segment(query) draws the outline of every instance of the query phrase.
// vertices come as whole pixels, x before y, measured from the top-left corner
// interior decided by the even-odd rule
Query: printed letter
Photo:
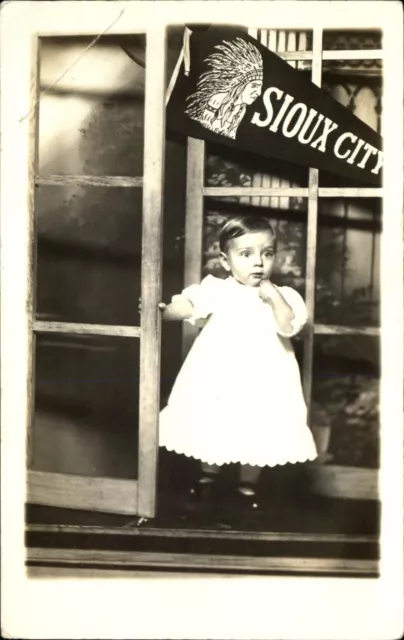
[[[336,156],[337,157],[341,159],[346,159],[349,155],[352,152],[349,150],[345,151],[347,152],[341,153],[339,152],[342,143],[348,138],[351,138],[352,142],[354,142],[357,140],[357,136],[349,132],[342,134],[337,140],[334,147],[334,152]]]
[[[353,164],[357,155],[359,151],[365,143],[364,140],[360,139],[359,139],[355,148],[351,155],[347,160],[347,163],[352,164]]]
[[[302,125],[307,113],[307,108],[305,104],[301,103],[296,103],[291,109],[285,119],[282,128],[282,132],[286,137],[291,138],[295,136],[299,130]],[[300,111],[300,114],[296,122],[291,130],[288,130],[288,126],[289,126],[292,120],[298,111]]]
[[[309,115],[307,119],[299,133],[298,137],[298,141],[303,144],[307,144],[311,142],[321,122],[325,118],[321,113],[319,116],[317,111],[313,109],[310,109]],[[316,115],[318,115],[317,121],[311,133],[308,137],[305,138],[305,135],[311,123]]]
[[[384,157],[383,152],[379,151],[376,153],[378,153],[377,164],[374,169],[371,170],[371,173],[378,174],[380,170],[383,165]]]
[[[362,169],[364,168],[371,154],[372,155],[373,155],[377,153],[377,149],[368,143],[366,143],[364,147],[366,150],[362,160],[357,166]]]
[[[325,153],[327,139],[329,134],[339,126],[326,117],[325,122],[324,130],[320,137],[316,140],[310,145],[312,148],[316,148],[319,143],[320,145],[318,150]]]
[[[281,98],[284,92],[276,87],[272,87],[267,89],[264,93],[263,97],[263,101],[267,111],[267,115],[266,119],[262,120],[260,118],[260,114],[257,112],[255,112],[250,122],[260,127],[265,127],[269,125],[272,119],[273,115],[273,109],[270,97],[273,92],[279,100]]]
[[[293,101],[294,99],[291,95],[287,94],[286,94],[284,101],[273,123],[269,128],[270,131],[277,132],[279,126],[281,121],[285,114],[289,106]]]

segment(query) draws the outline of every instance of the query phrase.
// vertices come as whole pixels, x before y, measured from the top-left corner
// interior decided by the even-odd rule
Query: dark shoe
[[[213,476],[204,475],[196,482],[189,492],[190,497],[195,501],[200,502],[211,500],[216,495],[217,489],[217,478]]]
[[[244,510],[252,511],[257,512],[262,508],[257,498],[255,487],[245,484],[240,484],[238,488],[238,498],[239,502]]]

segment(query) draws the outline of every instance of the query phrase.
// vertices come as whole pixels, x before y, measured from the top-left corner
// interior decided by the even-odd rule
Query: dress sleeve
[[[206,318],[214,312],[217,307],[217,303],[220,298],[223,291],[223,280],[210,275],[209,275],[204,278],[200,284],[191,285],[183,290],[181,295],[190,301],[194,308],[192,316],[186,320],[188,323],[195,325],[197,320]]]
[[[278,334],[284,337],[292,337],[299,333],[307,322],[308,316],[306,306],[304,301],[300,294],[297,291],[290,287],[279,287],[279,291],[292,309],[294,313],[294,317],[291,322],[292,328],[292,332],[286,333],[277,330]]]

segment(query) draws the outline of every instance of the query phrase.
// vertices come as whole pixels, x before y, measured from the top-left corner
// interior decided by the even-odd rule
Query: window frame
[[[315,323],[315,312],[317,243],[319,198],[383,198],[384,187],[342,188],[319,187],[319,170],[310,166],[308,174],[308,186],[303,188],[290,186],[212,187],[206,186],[204,176],[206,143],[202,140],[189,138],[188,147],[184,282],[185,287],[198,282],[202,278],[204,198],[208,196],[217,198],[230,196],[251,198],[259,201],[264,197],[303,197],[307,199],[308,212],[307,222],[305,300],[308,313],[308,321],[303,336],[303,354],[302,381],[309,417],[312,403],[314,341],[316,335],[357,335],[380,336],[380,327],[359,327]],[[382,49],[354,50],[323,50],[323,27],[313,26],[312,51],[276,51],[277,35],[284,35],[282,49],[286,41],[285,31],[249,28],[249,35],[269,44],[278,56],[291,64],[301,61],[312,61],[311,82],[321,88],[322,84],[322,60],[383,59],[384,55]],[[352,495],[350,470],[338,465],[324,465],[317,473],[323,474],[322,482],[318,482],[318,489],[328,495],[343,497]],[[378,500],[378,470],[368,470],[373,480],[367,490],[362,480],[362,469],[357,469],[358,496]],[[197,335],[198,329],[184,322],[183,333],[183,356],[185,357]],[[329,431],[330,427],[320,427],[321,431]]]
[[[54,334],[111,336],[126,339],[140,339],[139,423],[138,478],[134,480],[55,473],[27,469],[27,503],[135,515],[148,518],[154,517],[156,508],[158,441],[158,418],[160,407],[160,369],[161,317],[158,309],[162,288],[162,251],[156,251],[156,246],[162,247],[165,131],[166,28],[159,27],[137,32],[146,34],[146,43],[143,177],[65,175],[38,175],[40,50],[41,37],[37,35],[33,41],[29,125],[30,129],[29,198],[29,295],[27,307],[28,321],[28,363],[29,371],[28,394],[29,399],[28,418],[28,461],[30,457],[30,443],[33,437],[35,390],[35,358],[37,334]],[[35,189],[37,185],[52,187],[65,185],[141,188],[143,193],[142,216],[141,283],[142,310],[140,326],[101,325],[93,323],[71,323],[37,319],[36,302],[36,254]]]

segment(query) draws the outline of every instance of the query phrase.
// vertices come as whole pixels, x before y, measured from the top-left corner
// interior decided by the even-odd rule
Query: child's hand
[[[261,299],[265,302],[271,302],[273,298],[273,295],[276,290],[276,288],[274,284],[269,280],[262,280],[259,286],[259,295]]]
[[[139,315],[141,315],[142,309],[142,301],[140,297],[138,300],[138,311]],[[164,311],[167,305],[164,303],[162,302],[158,304],[160,311]]]

